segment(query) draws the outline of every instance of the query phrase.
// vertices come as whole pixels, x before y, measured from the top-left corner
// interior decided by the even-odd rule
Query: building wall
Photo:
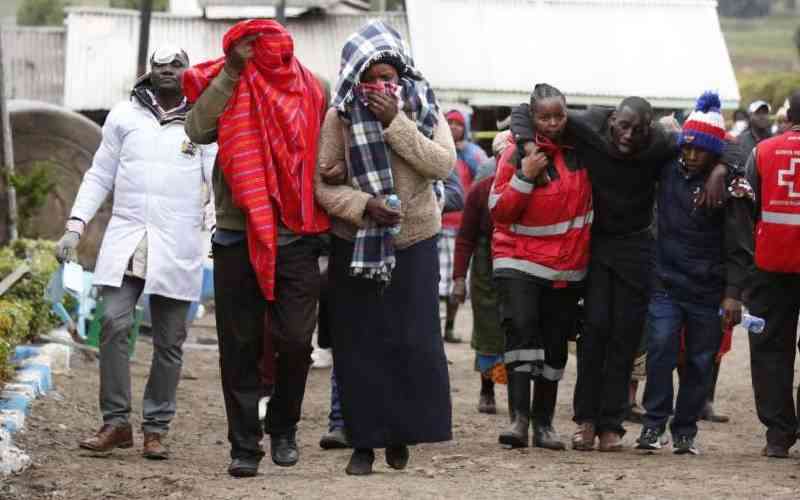
[[[65,61],[65,32],[64,28],[24,27],[5,26],[1,29],[3,48],[3,63],[7,96],[12,99],[29,99],[43,101],[54,104],[62,104],[64,93]]]
[[[135,73],[139,31],[139,16],[135,11],[84,9],[69,9],[67,18],[66,65],[64,103],[69,109],[92,110],[108,109],[128,96],[136,77]],[[310,69],[328,80],[333,87],[337,79],[341,48],[346,38],[370,19],[383,18],[406,36],[408,32],[404,15],[400,13],[350,16],[320,16],[287,20],[287,26],[294,38],[296,56]],[[186,50],[193,64],[222,56],[222,38],[234,21],[212,21],[201,18],[153,14],[150,32],[150,49],[166,43],[178,44]]]

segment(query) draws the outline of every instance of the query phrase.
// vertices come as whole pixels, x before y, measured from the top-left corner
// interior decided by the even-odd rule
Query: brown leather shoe
[[[604,452],[612,452],[621,451],[623,447],[622,437],[618,433],[606,431],[601,433],[599,437],[599,443],[598,450]]]
[[[585,451],[590,451],[594,449],[594,444],[596,437],[595,428],[593,423],[587,422],[579,424],[572,438],[572,446],[574,450]]]
[[[163,435],[156,433],[150,433],[146,432],[144,436],[143,457],[154,460],[164,460],[169,458],[169,451],[161,442]]]
[[[132,428],[130,424],[118,425],[104,424],[95,435],[79,442],[79,448],[86,449],[98,453],[109,453],[115,448],[131,448],[133,444]]]

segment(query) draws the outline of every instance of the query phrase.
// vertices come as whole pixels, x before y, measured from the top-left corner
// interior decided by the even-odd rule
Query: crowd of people
[[[268,433],[273,463],[291,467],[299,461],[297,438],[315,328],[321,345],[333,348],[330,426],[320,443],[323,448],[354,448],[345,472],[352,475],[371,474],[377,448],[391,468],[405,469],[412,445],[451,440],[452,417],[448,365],[443,342],[459,342],[454,326],[458,308],[469,296],[473,314],[472,344],[480,386],[478,412],[496,414],[495,384],[507,384],[510,424],[497,440],[505,447],[567,448],[553,425],[559,388],[568,359],[568,340],[577,340],[577,381],[573,399],[573,450],[614,452],[623,449],[624,422],[635,405],[634,365],[645,366],[642,430],[635,447],[653,452],[671,441],[675,454],[697,454],[698,419],[715,417],[712,405],[720,361],[744,307],[767,322],[763,332],[749,334],[757,416],[767,429],[764,456],[785,457],[798,437],[798,410],[792,394],[800,285],[800,90],[787,99],[784,128],[771,137],[768,102],[751,104],[746,125],[727,132],[718,95],[706,91],[682,125],[659,118],[647,99],[628,96],[614,109],[571,110],[564,94],[553,84],[536,83],[529,102],[513,108],[509,130],[494,137],[491,159],[470,140],[470,118],[461,110],[444,111],[398,32],[382,21],[371,22],[349,37],[342,48],[339,78],[332,87],[295,58],[291,33],[273,20],[250,20],[235,25],[223,38],[224,57],[192,66],[181,48],[158,48],[128,100],[117,105],[106,118],[102,142],[83,181],[57,249],[59,260],[72,259],[83,231],[107,196],[113,193],[113,209],[94,273],[105,307],[100,355],[100,407],[104,425],[79,446],[100,454],[133,446],[127,341],[133,307],[142,293],[152,296],[154,354],[143,403],[144,457],[169,458],[165,437],[175,414],[188,307],[200,294],[203,225],[211,228],[220,371],[228,424],[232,477],[254,477],[264,454],[260,440]],[[672,373],[677,367],[681,382],[675,399]],[[206,197],[212,197],[215,210],[204,212]]]

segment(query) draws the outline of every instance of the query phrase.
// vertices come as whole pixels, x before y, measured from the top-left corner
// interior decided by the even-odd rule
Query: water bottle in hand
[[[748,313],[744,313],[742,316],[742,320],[740,325],[746,329],[751,333],[756,334],[761,334],[765,327],[765,319],[752,315]]]
[[[399,197],[396,194],[392,194],[386,197],[386,206],[391,209],[399,211],[402,205]],[[399,234],[401,230],[400,224],[397,224],[389,229],[390,234],[395,236]]]
[[[765,319],[743,312],[739,325],[753,334],[761,334],[765,327]],[[724,316],[724,312],[721,308],[719,311],[720,316]]]

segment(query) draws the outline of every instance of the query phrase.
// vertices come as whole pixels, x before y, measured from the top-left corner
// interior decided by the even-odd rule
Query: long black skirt
[[[448,367],[441,336],[438,290],[439,268],[436,238],[428,239],[396,252],[396,265],[390,285],[383,290],[375,281],[350,276],[349,269],[354,243],[334,237],[329,267],[329,315],[335,367],[346,427],[354,448],[374,448],[451,440],[452,419]]]

